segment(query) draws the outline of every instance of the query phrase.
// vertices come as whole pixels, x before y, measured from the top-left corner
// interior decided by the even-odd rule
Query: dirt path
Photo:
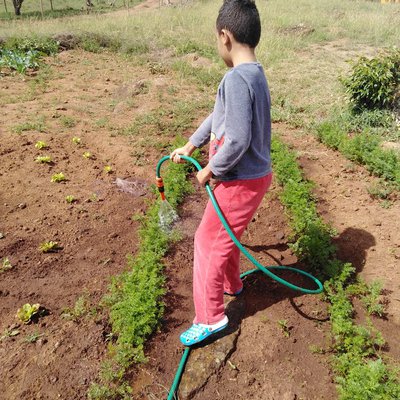
[[[400,271],[399,267],[400,253],[400,205],[398,201],[394,202],[387,208],[382,207],[382,202],[371,197],[368,192],[367,188],[379,180],[371,176],[363,167],[355,165],[338,153],[317,142],[313,136],[302,134],[279,124],[276,129],[287,144],[292,145],[299,155],[299,160],[306,177],[316,183],[315,192],[318,199],[318,207],[323,218],[331,223],[338,233],[337,243],[339,250],[339,257],[344,261],[351,261],[361,275],[368,283],[377,280],[383,282],[386,297],[390,300],[388,307],[388,319],[400,326]]]

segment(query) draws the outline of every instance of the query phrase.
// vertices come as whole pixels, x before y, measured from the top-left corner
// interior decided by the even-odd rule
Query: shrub
[[[394,50],[387,53],[383,53],[377,57],[369,59],[365,57],[361,57],[358,61],[353,64],[351,76],[341,79],[350,98],[352,104],[355,111],[359,111],[365,109],[388,109],[395,108],[398,104],[400,96],[400,50]]]

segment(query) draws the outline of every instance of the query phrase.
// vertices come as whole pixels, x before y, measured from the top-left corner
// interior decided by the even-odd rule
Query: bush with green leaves
[[[343,78],[342,81],[355,111],[359,111],[365,109],[391,109],[399,106],[400,96],[400,50],[394,50],[386,53],[382,53],[374,58],[361,57],[353,64],[350,76]]]
[[[48,37],[44,37],[33,35],[29,37],[12,37],[7,40],[4,45],[5,49],[13,51],[19,51],[25,53],[29,51],[34,51],[39,53],[43,56],[44,55],[53,55],[58,53],[59,47],[59,43],[55,40]]]

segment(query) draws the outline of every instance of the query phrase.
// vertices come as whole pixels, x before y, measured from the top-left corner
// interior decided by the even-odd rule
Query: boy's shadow
[[[294,310],[306,319],[321,322],[327,321],[330,317],[321,318],[317,318],[306,313],[297,306],[295,300],[296,298],[304,295],[304,293],[293,290],[279,283],[261,272],[256,272],[245,277],[243,293],[228,303],[225,309],[230,321],[228,328],[212,336],[207,340],[201,343],[200,348],[222,337],[230,334],[238,330],[242,320],[252,316],[259,312],[267,309],[271,306],[284,300],[288,299]],[[337,257],[344,262],[352,262],[357,272],[360,272],[365,262],[366,255],[366,251],[376,243],[375,238],[368,232],[364,230],[350,227],[345,229],[342,233],[332,240],[337,247]],[[278,276],[298,286],[310,289],[316,288],[316,284],[306,277],[289,271],[281,271],[271,270]],[[271,250],[276,250],[283,251],[287,249],[287,245],[277,244],[278,245],[256,246],[244,246],[253,251],[252,252],[256,259],[260,259],[261,254],[267,255],[275,261],[277,265],[282,265],[281,261],[268,252]],[[311,273],[308,268],[300,263],[286,264],[285,266],[297,268]]]

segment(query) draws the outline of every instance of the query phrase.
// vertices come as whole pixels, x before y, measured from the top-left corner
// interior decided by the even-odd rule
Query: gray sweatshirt
[[[271,172],[270,145],[271,135],[270,96],[267,81],[261,64],[256,62],[240,64],[226,73],[219,86],[213,112],[203,122],[189,140],[195,147],[201,147],[210,142],[210,167],[213,174],[217,179],[225,181],[240,179],[253,179],[265,176]]]

